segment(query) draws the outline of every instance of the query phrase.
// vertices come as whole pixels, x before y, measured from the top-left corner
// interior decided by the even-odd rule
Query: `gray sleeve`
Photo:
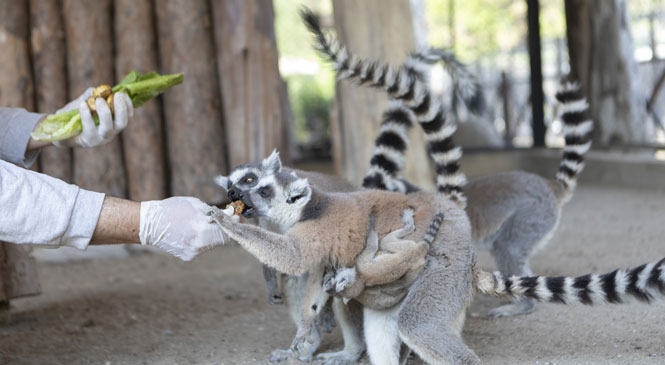
[[[32,113],[20,108],[12,108],[0,107],[0,160],[4,160],[23,167],[28,167],[32,165],[36,159],[39,153],[39,149],[32,151],[26,151],[30,139],[30,135],[39,121],[46,114]]]

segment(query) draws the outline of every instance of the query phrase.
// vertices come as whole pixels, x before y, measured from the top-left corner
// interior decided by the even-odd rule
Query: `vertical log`
[[[165,198],[168,192],[165,167],[163,132],[163,122],[160,110],[160,100],[154,100],[136,109],[134,116],[123,133],[123,143],[128,184],[129,198],[139,201]],[[156,54],[156,36],[154,26],[153,7],[151,1],[118,0],[114,2],[115,8],[116,70],[116,78],[120,79],[129,72],[136,69],[143,73],[158,70],[158,66]]]
[[[101,84],[114,84],[113,59],[113,31],[111,21],[111,0],[63,0],[63,16],[67,40],[67,65],[69,80],[69,91],[70,99],[77,97],[87,88]],[[74,182],[83,188],[106,193],[115,196],[126,197],[126,187],[125,174],[122,163],[121,135],[105,145],[92,149],[77,148],[74,152]]]
[[[339,40],[348,46],[350,51],[363,57],[385,61],[395,65],[401,64],[409,53],[415,49],[415,44],[412,15],[409,1],[399,0],[368,0],[364,1],[342,0],[333,0],[335,26]],[[331,130],[340,132],[339,140],[342,151],[334,151],[335,155],[342,155],[343,171],[337,171],[353,182],[360,183],[368,168],[372,152],[374,147],[373,143],[378,133],[382,113],[388,104],[385,93],[365,87],[360,87],[344,82],[337,83],[338,120],[330,122],[340,124]],[[404,176],[413,182],[423,187],[433,187],[433,175],[426,153],[421,129],[416,127],[410,134],[410,147],[407,152],[406,169]]]
[[[274,148],[278,149],[283,162],[289,164],[289,147],[285,144],[288,139],[288,127],[292,113],[280,101],[287,98],[286,85],[282,82],[278,67],[278,58],[274,28],[274,11],[270,0],[245,1],[241,0],[212,1],[218,57],[218,67],[225,114],[228,152],[230,167],[267,156]]]
[[[60,12],[59,1],[55,0],[30,0],[30,15],[32,56],[36,90],[36,111],[48,114],[52,113],[67,103],[67,88],[66,65],[64,31]],[[43,149],[40,154],[40,163],[42,172],[68,182],[72,182],[72,150],[68,148],[57,148],[52,146]]]
[[[0,46],[2,50],[0,56],[0,106],[20,107],[30,110],[34,110],[34,93],[29,54],[28,27],[29,12],[28,7],[28,0],[0,1]],[[5,302],[10,299],[27,295],[39,294],[41,290],[38,281],[35,261],[29,254],[29,249],[16,245],[0,242],[0,302]],[[8,306],[3,306],[0,312],[6,312]]]
[[[167,73],[184,72],[184,83],[164,94],[164,106],[171,173],[171,192],[175,195],[187,195],[196,196],[210,203],[217,203],[225,200],[224,193],[212,184],[212,178],[226,169],[223,122],[223,117],[217,71],[214,63],[215,55],[213,35],[209,5],[208,1],[202,0],[189,1],[183,0],[156,0],[155,5],[157,12],[158,40],[162,71]],[[243,144],[248,141],[233,141]]]

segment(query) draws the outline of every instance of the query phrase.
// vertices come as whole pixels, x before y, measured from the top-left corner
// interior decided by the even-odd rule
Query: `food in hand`
[[[114,112],[113,101],[113,94],[117,92],[125,92],[131,100],[133,107],[137,108],[166,90],[183,82],[184,77],[182,73],[163,75],[153,72],[142,74],[136,71],[131,71],[118,84],[112,87],[108,85],[101,85],[93,89],[93,96],[87,99],[86,101],[92,113],[95,124],[100,123],[96,114],[95,100],[98,96],[105,99],[112,113]],[[78,109],[67,111],[49,115],[36,127],[31,136],[36,141],[54,142],[71,138],[81,133],[82,128],[81,117]]]

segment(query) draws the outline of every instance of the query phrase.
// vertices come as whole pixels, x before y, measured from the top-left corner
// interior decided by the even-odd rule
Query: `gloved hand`
[[[63,141],[53,142],[56,146],[79,147],[93,147],[105,144],[110,141],[127,126],[128,120],[133,114],[133,103],[127,94],[123,92],[118,92],[114,94],[113,104],[114,108],[114,113],[112,114],[106,102],[103,98],[96,98],[95,103],[96,111],[99,118],[99,125],[95,125],[93,120],[91,111],[85,100],[91,96],[93,88],[88,88],[83,94],[60,109],[56,112],[70,111],[78,108],[81,116],[82,128],[82,132],[78,135]]]
[[[223,244],[228,239],[219,225],[210,223],[209,213],[212,208],[197,198],[189,197],[173,197],[162,200],[141,202],[139,237],[142,245],[153,245],[185,261],[190,261],[201,253]],[[232,209],[224,211],[232,214]]]

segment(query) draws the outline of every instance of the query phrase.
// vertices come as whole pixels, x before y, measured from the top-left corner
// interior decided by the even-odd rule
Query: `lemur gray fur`
[[[332,265],[352,267],[363,249],[371,228],[368,216],[376,215],[376,231],[379,238],[401,228],[404,223],[400,216],[404,210],[413,210],[416,230],[405,239],[422,240],[437,212],[442,212],[445,218],[428,251],[425,266],[409,287],[407,293],[386,310],[383,300],[375,311],[371,301],[363,301],[365,308],[364,327],[368,353],[373,364],[399,364],[400,346],[402,342],[429,364],[455,363],[478,364],[479,359],[460,337],[466,310],[474,292],[505,297],[527,297],[542,301],[561,303],[579,302],[589,304],[600,302],[619,303],[630,297],[649,302],[657,294],[665,294],[665,259],[628,270],[618,270],[602,275],[586,275],[574,278],[564,277],[505,277],[498,273],[489,273],[476,267],[469,221],[462,208],[440,193],[416,192],[408,195],[378,190],[368,190],[346,193],[321,193],[293,173],[282,173],[262,178],[255,187],[244,193],[242,199],[250,216],[270,217],[283,228],[283,234],[275,233],[254,225],[238,223],[224,213],[211,212],[211,219],[221,226],[227,235],[264,263],[282,272],[297,276],[309,271],[310,277],[322,275],[322,268]],[[313,319],[323,300],[327,300],[320,281],[313,280],[305,309],[310,311]],[[379,287],[366,287],[365,292],[376,291],[385,296],[391,296]]]
[[[566,144],[562,160],[555,178],[549,179],[523,171],[510,171],[470,180],[463,187],[468,200],[466,210],[472,225],[473,240],[478,248],[490,251],[499,270],[506,275],[532,276],[528,260],[548,242],[558,224],[562,205],[570,199],[576,185],[577,176],[584,167],[584,154],[590,149],[593,124],[588,117],[588,106],[577,83],[563,82],[557,95],[563,111],[562,117]],[[428,140],[435,134],[422,123],[422,116],[430,111],[417,106],[413,108],[414,100],[428,101],[430,97],[413,97],[423,91],[418,81],[426,77],[412,74],[422,73],[423,67],[416,64],[430,63],[436,60],[435,53],[431,51],[428,57],[421,54],[412,55],[403,66],[396,70],[388,65],[362,60],[351,54],[335,40],[325,35],[321,30],[316,16],[310,12],[304,12],[303,18],[316,39],[315,47],[332,63],[340,78],[354,80],[359,83],[385,89],[394,101],[385,112],[369,170],[363,182],[363,187],[383,189],[408,193],[419,189],[396,175],[404,165],[404,152],[408,144],[408,132],[415,120],[420,121]],[[530,313],[535,309],[535,300],[524,298],[513,303],[492,309],[488,315],[496,317]],[[446,168],[456,171],[457,165],[449,163],[443,166],[437,163],[437,169]],[[451,149],[448,156],[450,162],[456,159],[449,156],[457,151]]]

